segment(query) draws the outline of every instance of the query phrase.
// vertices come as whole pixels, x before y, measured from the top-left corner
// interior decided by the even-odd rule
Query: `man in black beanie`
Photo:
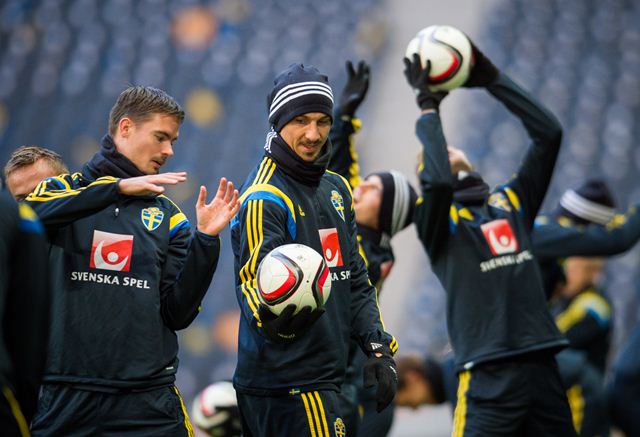
[[[540,266],[546,295],[549,299],[564,280],[564,275],[561,263],[563,259],[572,256],[610,256],[622,253],[633,247],[640,238],[640,205],[633,206],[623,215],[616,212],[614,199],[610,189],[604,181],[597,179],[590,179],[575,190],[569,189],[562,196],[556,209],[547,214],[543,213],[537,217],[532,235],[533,249]]]
[[[412,223],[417,196],[406,177],[401,173],[394,170],[373,173],[361,179],[354,138],[361,125],[360,119],[355,118],[355,113],[365,97],[369,87],[370,73],[369,66],[362,60],[356,68],[347,60],[346,67],[348,78],[334,112],[334,122],[331,130],[330,137],[333,149],[329,169],[339,174],[348,180],[353,190],[355,217],[361,245],[370,279],[380,294],[383,282],[390,272],[395,260],[390,242],[394,235]],[[381,412],[376,412],[375,391],[365,390],[362,385],[362,371],[366,358],[354,341],[351,346],[347,376],[340,396],[346,423],[351,435],[364,435],[368,437],[383,436],[389,432],[393,421],[394,404],[390,405]],[[358,410],[362,407],[362,413]]]
[[[333,96],[327,77],[311,66],[292,64],[277,76],[268,98],[270,130],[265,145],[265,154],[243,184],[240,211],[232,223],[232,244],[235,257],[236,293],[242,312],[240,323],[238,361],[234,379],[243,426],[243,435],[254,436],[296,435],[343,436],[348,433],[338,405],[337,395],[344,380],[351,337],[356,339],[367,358],[364,368],[365,385],[377,385],[378,410],[383,409],[394,397],[397,380],[393,355],[397,349],[397,341],[385,331],[377,304],[376,291],[369,281],[365,264],[358,247],[353,199],[348,182],[338,175],[326,171],[331,153],[331,143],[328,137],[332,122]],[[309,306],[298,310],[294,305],[287,306],[278,317],[259,299],[256,281],[256,269],[263,257],[274,248],[293,242],[310,246],[324,255],[332,277],[331,296],[324,307],[312,311]]]

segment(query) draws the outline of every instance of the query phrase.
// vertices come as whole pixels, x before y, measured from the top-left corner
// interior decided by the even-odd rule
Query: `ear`
[[[118,126],[118,132],[120,136],[124,138],[128,138],[132,131],[134,127],[133,121],[129,118],[128,117],[124,117],[119,121]]]

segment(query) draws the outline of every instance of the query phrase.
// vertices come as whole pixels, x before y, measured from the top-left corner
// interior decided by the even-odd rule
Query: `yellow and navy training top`
[[[173,383],[178,366],[176,330],[186,328],[196,316],[217,265],[220,246],[219,239],[197,232],[192,235],[188,219],[170,199],[163,195],[142,197],[121,195],[117,187],[118,179],[108,176],[94,178],[81,172],[46,179],[25,199],[39,215],[51,240],[50,258],[55,290],[48,362],[44,378],[46,382],[66,383],[90,390],[107,391],[125,388],[142,388]]]
[[[565,335],[569,341],[571,348],[585,353],[588,362],[603,374],[605,370],[611,341],[612,317],[612,306],[606,297],[593,287],[586,289],[569,299],[559,298],[551,307],[558,327]]]
[[[51,294],[47,253],[47,244],[42,225],[31,208],[23,203],[17,204],[7,192],[0,192],[0,312],[2,319],[0,326],[0,383],[2,390],[0,396],[10,407],[16,421],[24,435],[28,435],[28,425],[35,414],[40,385],[47,355]]]
[[[494,189],[484,201],[464,203],[454,200],[454,181],[448,158],[447,146],[438,113],[424,113],[417,121],[416,132],[423,145],[420,179],[422,199],[416,209],[415,223],[420,239],[428,254],[434,271],[447,293],[447,315],[448,329],[458,369],[469,369],[480,363],[506,358],[534,351],[559,349],[567,344],[549,312],[537,263],[534,257],[531,236],[534,219],[547,191],[561,142],[561,126],[551,113],[502,73],[486,90],[524,123],[532,142],[518,171],[509,182]]]
[[[533,249],[540,265],[546,292],[548,299],[552,296],[557,283],[564,281],[564,273],[560,264],[564,258],[571,256],[610,256],[622,253],[633,247],[640,238],[640,215],[638,211],[639,205],[631,206],[625,214],[617,214],[610,222],[603,226],[597,224],[583,225],[578,225],[569,218],[562,216],[539,215],[536,219],[532,235]]]
[[[238,361],[233,383],[239,392],[263,395],[283,394],[322,389],[338,390],[344,378],[350,340],[353,336],[363,350],[373,342],[386,346],[395,354],[397,341],[384,330],[378,306],[376,289],[369,281],[364,260],[359,252],[351,192],[346,179],[327,171],[317,187],[300,183],[287,176],[272,157],[265,156],[247,178],[241,189],[241,209],[232,222],[232,243],[235,259],[236,293],[242,312],[240,323]],[[275,247],[291,243],[300,243],[312,247],[324,256],[330,269],[332,280],[331,295],[325,306],[326,311],[303,336],[287,344],[274,344],[263,335],[258,310],[260,300],[256,284],[256,270],[262,258]]]

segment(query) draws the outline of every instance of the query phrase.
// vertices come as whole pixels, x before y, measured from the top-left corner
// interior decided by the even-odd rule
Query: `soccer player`
[[[540,214],[536,219],[532,237],[533,248],[540,265],[546,294],[549,298],[555,293],[558,286],[564,282],[564,275],[561,264],[562,259],[571,256],[603,257],[619,254],[633,247],[640,238],[640,213],[637,205],[630,208],[624,215],[616,213],[614,199],[605,182],[598,179],[589,179],[575,190],[569,189],[563,194],[556,209],[548,214]]]
[[[120,94],[109,115],[109,133],[103,138],[100,151],[85,165],[82,172],[44,179],[26,200],[36,209],[48,233],[52,247],[50,260],[56,293],[50,332],[49,353],[37,415],[32,424],[33,435],[153,435],[192,436],[193,431],[174,381],[178,365],[176,331],[187,327],[197,315],[216,268],[220,247],[219,233],[237,211],[239,204],[231,182],[221,179],[215,198],[206,204],[207,190],[202,185],[196,205],[196,230],[192,232],[187,218],[171,200],[163,195],[165,185],[177,184],[186,180],[186,173],[159,173],[160,168],[173,154],[173,143],[177,140],[184,113],[176,101],[161,89],[137,86],[128,88]]]
[[[416,208],[415,222],[419,237],[429,256],[433,269],[447,293],[447,323],[459,375],[458,399],[454,416],[454,436],[492,435],[575,436],[571,415],[554,356],[567,342],[557,328],[548,310],[538,266],[532,252],[530,239],[534,220],[547,190],[561,143],[562,130],[558,121],[549,111],[498,69],[474,46],[474,64],[465,86],[484,88],[524,124],[532,142],[521,166],[509,182],[491,191],[461,150],[447,146],[439,116],[440,103],[447,93],[431,91],[428,83],[429,63],[423,68],[419,55],[404,59],[407,82],[415,90],[421,113],[416,125],[416,132],[423,145],[419,174],[423,200]]]
[[[379,411],[393,400],[396,385],[395,364],[392,357],[397,348],[397,341],[384,330],[376,299],[376,291],[369,281],[364,261],[359,253],[352,195],[348,182],[338,175],[326,171],[331,154],[331,144],[328,137],[332,123],[333,95],[327,77],[311,66],[292,64],[277,76],[268,98],[271,131],[267,136],[264,156],[243,184],[240,211],[232,223],[232,244],[235,256],[236,292],[241,309],[238,361],[234,379],[243,426],[243,434],[248,436],[303,435],[328,436],[349,434],[336,401],[344,378],[351,336],[355,338],[368,357],[364,367],[365,385],[378,383],[377,398]],[[295,305],[287,306],[278,317],[259,301],[256,283],[256,269],[263,257],[275,247],[294,242],[308,245],[324,255],[332,275],[331,295],[324,308],[312,311],[307,306],[294,315]]]
[[[612,311],[610,302],[596,287],[604,266],[603,258],[591,257],[568,257],[564,263],[566,282],[552,301],[552,311],[558,327],[565,335],[569,341],[571,348],[585,353],[588,361],[604,376],[611,338]]]
[[[35,413],[40,385],[46,357],[50,306],[50,289],[46,242],[43,229],[34,212],[29,206],[17,203],[5,192],[0,192],[0,373],[0,384],[2,391],[0,398],[0,428],[2,436],[15,437],[29,437],[29,424]]]
[[[48,177],[69,173],[69,170],[59,154],[51,150],[35,146],[21,146],[13,152],[9,160],[4,168],[4,175],[7,187],[16,200],[24,200],[35,188],[39,182]]]
[[[348,180],[353,192],[354,207],[358,236],[370,279],[380,294],[383,282],[390,272],[395,260],[390,242],[393,236],[412,222],[417,195],[404,175],[396,171],[384,171],[370,174],[365,179],[361,179],[353,135],[359,130],[361,123],[355,116],[356,111],[366,96],[369,87],[370,71],[369,66],[362,60],[356,68],[347,60],[346,67],[348,78],[334,113],[334,120],[330,134],[332,152],[329,169],[339,174]],[[363,388],[362,372],[366,357],[362,352],[356,342],[352,342],[346,377],[340,396],[345,422],[351,435],[364,435],[370,437],[387,435],[393,422],[394,404],[391,404],[381,412],[376,411],[375,391]],[[362,420],[359,410],[362,406]]]

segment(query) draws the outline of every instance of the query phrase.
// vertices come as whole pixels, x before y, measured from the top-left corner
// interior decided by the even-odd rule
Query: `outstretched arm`
[[[370,75],[369,66],[364,61],[360,61],[356,70],[350,60],[346,63],[347,77],[347,82],[342,92],[339,103],[336,107],[330,136],[332,147],[332,152],[329,169],[347,179],[352,189],[359,184],[361,177],[353,136],[359,129],[361,124],[359,119],[355,118],[355,112],[365,97],[368,90]]]
[[[579,228],[574,226],[566,227],[553,220],[546,217],[538,217],[532,235],[532,240],[536,256],[543,259],[548,258],[562,258],[572,256],[609,256],[619,254],[628,250],[635,245],[640,238],[640,204],[633,207],[624,215],[617,215],[606,227],[594,224]]]
[[[173,330],[184,329],[190,324],[199,312],[201,302],[208,289],[216,269],[220,250],[220,240],[218,235],[239,209],[238,192],[234,189],[233,184],[222,177],[215,197],[210,203],[206,203],[207,192],[205,186],[201,187],[196,205],[197,223],[197,230],[192,236],[186,218],[181,212],[177,212],[172,218],[171,240],[161,283],[161,312],[165,324]]]
[[[423,146],[418,167],[421,191],[421,197],[417,204],[414,219],[419,237],[427,252],[432,259],[437,256],[450,233],[449,226],[449,216],[452,204],[453,194],[453,177],[448,157],[447,146],[438,112],[440,103],[447,93],[430,91],[428,84],[428,77],[430,66],[429,61],[424,69],[419,55],[415,54],[412,60],[404,58],[405,75],[409,84],[415,90],[417,103],[423,112],[416,124],[416,133]]]

